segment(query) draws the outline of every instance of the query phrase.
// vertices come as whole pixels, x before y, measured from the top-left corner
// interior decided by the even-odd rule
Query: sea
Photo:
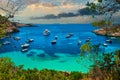
[[[24,26],[19,28],[20,32],[11,34],[12,37],[8,37],[0,39],[0,43],[2,44],[7,41],[11,43],[9,44],[8,44],[0,46],[0,57],[9,57],[13,61],[16,66],[23,65],[24,65],[23,69],[32,69],[36,68],[39,70],[45,69],[61,71],[66,71],[70,72],[75,71],[86,73],[88,72],[93,64],[93,62],[88,58],[91,56],[86,54],[86,57],[82,58],[82,57],[80,54],[80,49],[81,45],[85,44],[87,39],[89,38],[92,45],[97,44],[107,44],[107,47],[105,47],[101,45],[100,48],[99,54],[103,53],[101,52],[105,52],[107,53],[115,51],[116,49],[120,49],[120,38],[110,37],[102,36],[92,33],[92,31],[98,29],[98,28],[93,26],[90,24],[34,24],[31,26]],[[29,51],[25,52],[20,51],[22,50],[21,45],[26,44],[28,39],[34,39],[34,41],[27,44],[31,45],[26,49]],[[50,35],[46,36],[43,35],[43,33],[45,29],[48,29],[50,31]],[[57,35],[56,44],[51,44],[51,41],[55,40],[55,38]],[[69,34],[70,34],[74,35],[69,38],[67,38],[65,37]],[[14,40],[13,37],[20,37],[20,40]],[[108,39],[112,40],[112,43],[107,43],[106,40]],[[78,45],[78,41],[81,41],[80,45],[79,43]]]

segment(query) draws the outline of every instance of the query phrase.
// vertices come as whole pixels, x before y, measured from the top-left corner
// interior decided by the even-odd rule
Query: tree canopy
[[[105,15],[106,18],[107,16],[106,21],[110,21],[112,18],[113,14],[120,11],[120,0],[95,0],[92,2],[87,2],[86,6],[87,4],[87,8],[89,11],[96,12],[100,15]],[[105,19],[105,18],[104,17],[104,19]]]
[[[21,9],[23,8],[24,2],[23,0],[0,0],[0,8],[4,13],[7,18],[13,18],[16,13]]]

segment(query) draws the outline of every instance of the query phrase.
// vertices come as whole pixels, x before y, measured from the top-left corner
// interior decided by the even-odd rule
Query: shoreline
[[[16,22],[11,22],[12,24],[18,28],[20,27],[29,26],[29,27],[33,26],[33,24],[29,24],[28,22],[28,24]]]
[[[97,35],[103,36],[114,37],[120,37],[120,25],[117,26],[108,28],[107,31],[107,35],[106,33],[106,29],[105,28],[101,28],[96,30],[91,31]]]

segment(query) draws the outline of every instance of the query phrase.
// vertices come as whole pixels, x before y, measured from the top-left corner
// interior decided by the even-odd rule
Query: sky
[[[40,24],[38,23],[45,24],[50,24],[59,23],[63,24],[72,23],[91,23],[92,21],[96,21],[96,18],[102,19],[101,15],[100,17],[98,16],[95,18],[92,17],[92,14],[85,10],[86,5],[84,5],[88,2],[86,1],[95,1],[93,0],[24,0],[24,1],[27,6],[23,9],[17,13],[14,19],[24,23],[31,23]],[[117,18],[119,17],[114,16]],[[118,13],[117,15],[119,15]]]

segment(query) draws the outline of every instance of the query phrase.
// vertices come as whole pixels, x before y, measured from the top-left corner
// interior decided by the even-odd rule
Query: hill
[[[0,38],[1,38],[5,36],[9,33],[15,32],[19,32],[19,31],[8,19],[3,16],[0,15]]]

